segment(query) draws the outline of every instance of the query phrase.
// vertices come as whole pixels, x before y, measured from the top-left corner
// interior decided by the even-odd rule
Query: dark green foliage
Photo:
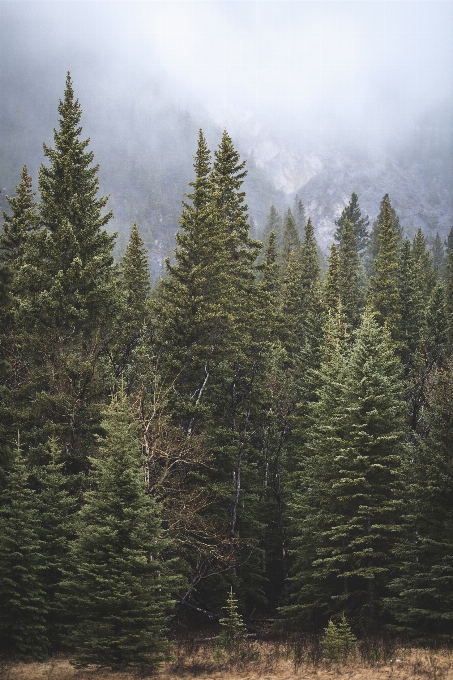
[[[268,242],[270,234],[272,231],[275,233],[277,248],[280,248],[282,243],[283,233],[282,220],[281,216],[275,207],[272,205],[268,214],[266,222],[263,229],[262,241],[265,245]]]
[[[445,245],[445,250],[447,258],[453,250],[453,225],[449,231],[447,238],[444,245]]]
[[[304,238],[303,237],[304,231],[306,223],[306,214],[305,209],[302,202],[300,198],[296,195],[294,199],[293,213],[294,217],[297,227],[300,239]]]
[[[38,228],[39,218],[36,204],[34,201],[35,193],[32,189],[32,179],[28,174],[27,167],[24,165],[21,175],[21,182],[16,188],[16,196],[12,198],[7,197],[7,201],[12,214],[3,213],[3,233],[0,234],[0,262],[8,264],[16,271],[20,266],[23,259],[26,243],[29,234]]]
[[[353,634],[344,614],[344,612],[338,623],[330,619],[321,642],[325,658],[335,662],[345,662],[355,648],[357,640]]]
[[[363,294],[360,279],[360,271],[361,265],[353,223],[348,218],[344,218],[340,237],[339,270],[339,286],[341,303],[346,322],[354,329],[359,325]]]
[[[43,568],[41,574],[41,582],[45,593],[47,634],[51,653],[61,650],[66,630],[71,617],[60,598],[62,580],[66,577],[70,567],[70,544],[75,532],[74,521],[78,503],[76,498],[67,491],[67,478],[64,474],[63,456],[55,439],[51,439],[46,448],[46,458],[36,472],[38,492],[36,496],[36,505],[39,515],[39,536],[41,543],[40,551],[43,559]]]
[[[339,219],[335,221],[337,228],[334,233],[334,239],[340,243],[342,239],[342,234],[346,219],[353,225],[353,231],[356,241],[356,248],[358,253],[361,253],[368,248],[370,240],[370,236],[368,232],[369,220],[368,216],[362,217],[361,211],[358,202],[358,197],[353,191],[349,204],[343,210]]]
[[[450,358],[445,369],[435,373],[430,382],[430,410],[428,414],[429,434],[425,441],[420,440],[414,451],[411,463],[406,469],[407,503],[405,510],[405,533],[397,548],[398,577],[392,583],[393,598],[389,600],[389,604],[399,624],[399,629],[426,642],[452,641],[453,637],[453,543],[451,530],[453,519],[453,485],[452,448],[453,419],[451,406],[453,397],[453,365]]]
[[[405,452],[405,418],[400,370],[388,332],[377,325],[371,313],[366,311],[351,356],[346,359],[340,345],[330,341],[331,352],[319,375],[319,402],[313,406],[316,417],[297,478],[292,531],[297,543],[296,559],[293,572],[295,603],[286,610],[289,615],[301,617],[311,614],[313,620],[343,611],[365,632],[379,628],[383,615],[382,606],[390,576],[394,571],[392,550],[400,530],[401,494],[400,468]]]
[[[340,299],[340,264],[338,248],[333,242],[330,251],[329,264],[324,285],[324,298],[327,309],[332,313],[335,313],[338,307]]]
[[[314,228],[310,216],[305,226],[304,233],[304,239],[301,246],[300,259],[302,271],[302,288],[307,295],[313,285],[318,285],[320,281],[321,271],[318,254],[318,247],[314,233]]]
[[[446,257],[443,243],[438,232],[436,234],[433,245],[431,250],[434,270],[437,272],[437,276],[442,280],[445,275]]]
[[[48,653],[48,640],[46,634],[46,616],[48,608],[43,578],[45,563],[40,536],[40,519],[35,492],[30,487],[30,474],[27,469],[23,455],[18,444],[9,472],[6,477],[6,487],[3,492],[0,507],[0,649],[8,656],[16,660],[44,659]]]
[[[11,274],[9,269],[3,264],[0,268],[0,326],[4,330],[9,320],[11,297],[9,291],[11,283]],[[8,391],[7,387],[3,382],[9,373],[10,365],[6,359],[7,353],[7,337],[5,333],[0,332],[0,415],[3,410],[3,405],[8,396]],[[10,457],[10,448],[7,443],[8,437],[3,425],[0,423],[0,489],[4,484],[4,473],[8,465]]]
[[[130,390],[135,379],[134,372],[131,365],[133,358],[134,349],[142,342],[148,341],[151,331],[151,304],[150,299],[151,289],[148,251],[144,244],[136,223],[133,224],[128,245],[120,263],[120,287],[123,295],[116,323],[117,331],[110,350],[116,377],[127,374],[127,389]]]
[[[371,309],[375,312],[377,321],[381,325],[386,325],[395,341],[400,340],[401,308],[401,303],[398,285],[399,250],[399,236],[395,224],[391,206],[387,194],[381,205],[381,212],[379,220],[379,250],[374,265],[374,274],[370,279],[367,294],[367,302]]]
[[[298,256],[300,251],[301,243],[296,222],[290,209],[288,209],[285,216],[283,227],[283,235],[281,251],[282,253],[282,265],[283,273],[288,265],[291,252]]]
[[[92,491],[88,492],[77,522],[77,535],[71,546],[72,572],[66,583],[67,596],[64,602],[74,611],[74,621],[69,641],[74,650],[76,665],[83,666],[91,664],[116,668],[145,664],[154,665],[168,655],[168,645],[162,637],[166,619],[171,603],[169,595],[170,582],[160,555],[166,543],[162,541],[158,508],[155,503],[145,492],[138,433],[125,397],[121,395],[107,410],[103,428],[106,433],[97,459],[93,459]]]
[[[40,205],[40,229],[29,233],[20,269],[15,278],[16,284],[23,293],[15,317],[15,328],[25,369],[20,390],[13,392],[10,413],[13,427],[20,427],[25,446],[33,448],[37,462],[48,439],[54,432],[64,444],[67,470],[73,473],[87,472],[88,457],[95,444],[94,436],[99,429],[100,409],[108,391],[107,349],[113,331],[112,324],[117,303],[112,252],[114,238],[103,228],[110,219],[110,213],[102,214],[107,198],[98,198],[97,166],[92,166],[93,153],[85,151],[89,140],[80,141],[80,105],[74,97],[71,80],[68,74],[64,98],[59,105],[60,120],[59,129],[54,131],[55,148],[43,147],[51,165],[41,167],[39,175]]]
[[[245,638],[247,634],[247,630],[242,618],[238,611],[237,601],[234,597],[232,586],[228,598],[227,605],[223,608],[225,612],[225,617],[221,618],[219,622],[222,627],[222,632],[217,638],[217,645],[225,649],[229,650],[239,645]]]
[[[373,224],[370,236],[369,246],[366,253],[365,260],[365,266],[368,276],[375,275],[375,263],[381,246],[380,235],[384,222],[391,223],[398,245],[403,237],[403,230],[399,222],[399,218],[390,202],[389,196],[387,193],[383,198],[380,204],[380,212]]]

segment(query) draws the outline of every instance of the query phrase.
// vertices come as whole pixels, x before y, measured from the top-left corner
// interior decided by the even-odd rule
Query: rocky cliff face
[[[230,114],[228,125],[243,150],[249,153],[253,150],[255,161],[276,188],[285,194],[289,205],[295,193],[301,198],[315,225],[318,240],[323,249],[327,249],[332,240],[335,222],[354,190],[358,195],[362,212],[369,215],[372,223],[379,210],[379,204],[384,194],[388,193],[408,236],[412,236],[419,226],[429,238],[434,238],[437,231],[445,238],[453,222],[453,131],[446,109],[438,109],[402,136],[380,143],[363,140],[362,144],[346,143],[340,139],[332,139],[328,142],[313,142],[306,135],[289,143],[280,140],[255,122],[252,116]]]

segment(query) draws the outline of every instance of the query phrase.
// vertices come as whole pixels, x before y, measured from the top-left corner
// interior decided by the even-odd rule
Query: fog
[[[0,0],[0,138],[2,153],[0,182],[9,189],[16,184],[20,164],[27,161],[35,174],[42,155],[42,141],[52,142],[52,128],[57,122],[56,104],[63,91],[66,71],[71,70],[76,94],[82,103],[84,132],[90,135],[97,160],[101,159],[101,182],[116,202],[115,213],[126,223],[134,213],[124,205],[140,199],[140,186],[122,197],[120,188],[126,181],[114,163],[125,166],[127,158],[140,153],[157,158],[161,194],[170,185],[174,196],[181,196],[190,177],[191,154],[195,151],[197,127],[205,127],[210,144],[218,143],[219,131],[226,126],[246,155],[260,146],[262,167],[282,149],[300,155],[287,161],[295,166],[289,180],[284,153],[279,153],[279,172],[264,168],[274,188],[289,194],[304,186],[309,197],[314,188],[306,182],[329,163],[343,173],[341,155],[332,160],[325,151],[313,160],[306,155],[337,145],[365,153],[368,165],[381,149],[408,146],[416,152],[431,139],[431,161],[442,148],[446,159],[453,135],[453,2],[421,1],[337,1],[233,0],[95,1],[22,2]],[[385,184],[385,161],[381,157],[382,174],[354,185],[353,158],[348,175],[329,204],[314,201],[312,210],[323,223],[326,243],[335,217],[351,190],[362,190],[370,212],[376,214],[379,197],[394,188]],[[451,216],[451,185],[453,166],[447,159],[434,173],[444,178],[444,188],[428,187],[427,192],[443,209],[442,216],[430,217],[430,197],[409,217],[430,229],[446,229]],[[271,200],[278,203],[279,196],[263,183],[260,197],[251,197],[254,218],[261,223]],[[176,207],[167,221],[177,226]],[[405,162],[416,162],[405,149]],[[167,156],[173,154],[172,166],[165,166]],[[170,129],[180,131],[171,142]],[[174,168],[188,167],[176,177]],[[190,124],[182,123],[186,111]],[[400,196],[408,190],[401,183]],[[396,195],[403,211],[404,201]]]
[[[194,0],[142,2],[0,2],[1,69],[19,66],[8,62],[6,53],[12,37],[20,43],[23,63],[40,63],[42,80],[59,75],[59,89],[65,70],[71,70],[79,90],[95,85],[102,89],[107,84],[126,98],[132,79],[149,76],[181,103],[190,107],[205,105],[222,124],[239,107],[270,128],[291,133],[343,133],[359,139],[404,130],[437,104],[452,105],[453,71],[453,2],[344,1]]]

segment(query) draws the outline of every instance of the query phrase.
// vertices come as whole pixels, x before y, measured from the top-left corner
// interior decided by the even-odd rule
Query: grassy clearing
[[[135,680],[146,677],[153,677],[159,680],[181,678],[185,680],[290,680],[328,680],[332,679],[363,680],[411,680],[419,678],[426,680],[453,680],[453,652],[449,650],[435,650],[400,648],[394,649],[391,658],[367,659],[363,649],[359,649],[343,664],[335,664],[321,659],[315,663],[305,656],[313,651],[306,647],[300,652],[295,644],[272,642],[251,642],[246,644],[237,652],[227,657],[220,652],[211,644],[196,645],[191,641],[175,644],[173,661],[166,664],[153,673],[150,669],[114,673],[110,671],[90,669],[78,670],[72,667],[67,659],[55,659],[46,663],[18,664],[3,664],[0,668],[0,680]]]

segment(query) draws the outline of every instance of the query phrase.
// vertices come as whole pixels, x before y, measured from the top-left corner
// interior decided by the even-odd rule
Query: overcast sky
[[[71,70],[76,83],[93,77],[93,63],[103,64],[106,79],[127,95],[127,82],[139,75],[150,74],[182,102],[193,103],[199,101],[216,110],[219,123],[235,104],[255,114],[259,120],[272,127],[295,131],[315,127],[323,129],[378,132],[386,128],[406,129],[424,112],[441,103],[452,110],[453,66],[453,2],[411,1],[235,0],[93,1],[21,2],[14,0],[0,0],[0,39],[4,46],[11,35],[22,42],[24,55],[42,63],[42,77],[51,72]]]

